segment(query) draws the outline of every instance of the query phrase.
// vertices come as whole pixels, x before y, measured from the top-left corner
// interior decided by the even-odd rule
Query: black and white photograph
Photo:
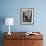
[[[20,11],[20,23],[23,24],[33,24],[34,22],[34,8],[21,8]]]

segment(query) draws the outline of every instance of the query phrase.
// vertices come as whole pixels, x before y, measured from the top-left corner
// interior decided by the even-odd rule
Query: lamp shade
[[[14,23],[14,18],[5,18],[5,25],[13,25]]]

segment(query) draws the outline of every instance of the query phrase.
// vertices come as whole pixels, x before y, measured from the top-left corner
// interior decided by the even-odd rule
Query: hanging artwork
[[[21,8],[20,11],[20,23],[23,24],[34,24],[34,8]]]

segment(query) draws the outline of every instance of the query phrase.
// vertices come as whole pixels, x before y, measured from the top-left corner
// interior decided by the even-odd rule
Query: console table
[[[4,34],[4,46],[43,46],[43,35],[39,32],[34,32],[32,33],[37,33],[39,35],[28,35],[24,34],[27,32],[11,32],[11,35],[8,35],[6,31]]]

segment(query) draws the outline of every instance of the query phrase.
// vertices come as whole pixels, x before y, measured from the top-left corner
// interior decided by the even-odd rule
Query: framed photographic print
[[[23,24],[34,24],[34,8],[21,8],[20,11],[20,23]]]

